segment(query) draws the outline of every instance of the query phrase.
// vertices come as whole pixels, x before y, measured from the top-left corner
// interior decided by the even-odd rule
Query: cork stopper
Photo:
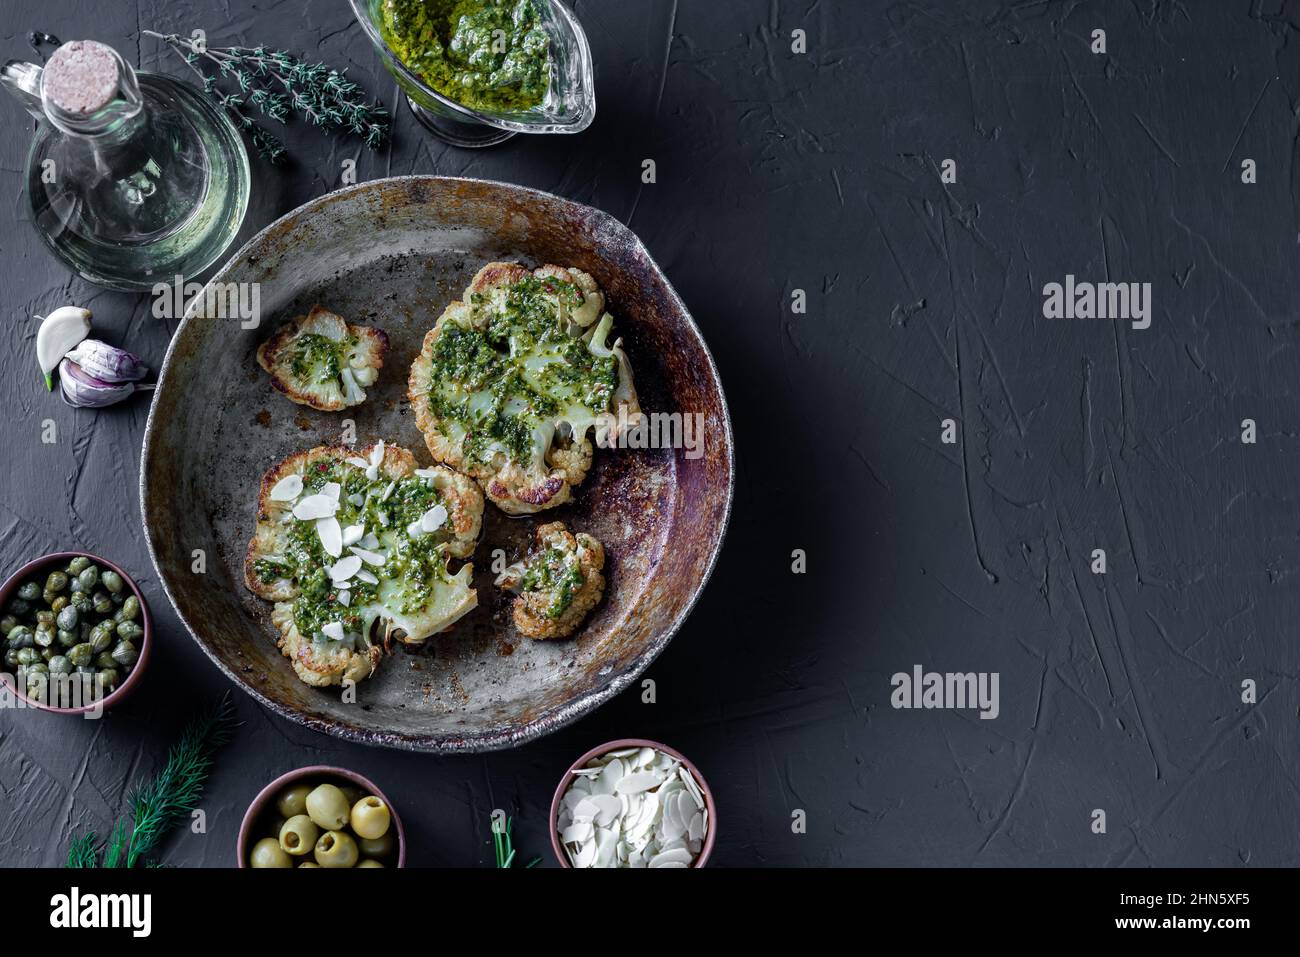
[[[88,115],[103,109],[117,97],[119,82],[119,71],[116,55],[110,47],[95,41],[73,41],[60,46],[50,58],[43,71],[43,92],[49,103],[69,113]]]

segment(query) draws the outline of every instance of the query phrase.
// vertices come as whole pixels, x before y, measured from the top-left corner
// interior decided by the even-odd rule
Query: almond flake
[[[286,502],[295,500],[301,493],[303,489],[302,476],[295,474],[290,474],[279,480],[269,493],[269,499],[275,501]]]

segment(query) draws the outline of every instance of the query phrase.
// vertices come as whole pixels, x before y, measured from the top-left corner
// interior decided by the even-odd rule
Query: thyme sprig
[[[146,784],[132,791],[128,799],[131,817],[130,826],[124,818],[117,821],[105,846],[101,850],[96,833],[90,832],[74,837],[69,846],[67,864],[69,868],[134,867],[146,855],[155,850],[169,831],[197,808],[217,751],[228,741],[235,727],[233,706],[228,691],[218,704],[188,724],[178,743],[172,747],[163,770]]]
[[[249,115],[252,107],[265,118],[284,124],[294,113],[330,133],[358,135],[370,149],[378,149],[386,141],[389,131],[388,113],[380,104],[366,101],[363,89],[340,71],[318,62],[308,62],[288,52],[264,47],[209,47],[195,39],[147,30],[141,33],[160,39],[179,54],[202,81],[204,91],[226,109],[238,127],[246,133],[261,156],[277,163],[287,154],[283,143]]]
[[[502,825],[497,818],[493,818],[491,828],[493,836],[496,862],[496,868],[513,868],[517,850],[513,846],[513,818],[507,817]],[[530,869],[540,862],[541,858],[537,857],[524,866]]]

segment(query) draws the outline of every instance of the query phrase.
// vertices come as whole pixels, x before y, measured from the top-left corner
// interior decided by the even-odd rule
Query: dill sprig
[[[284,144],[249,115],[250,106],[266,118],[283,123],[295,112],[329,133],[358,135],[370,149],[378,149],[389,136],[388,112],[379,104],[367,101],[363,90],[342,72],[323,63],[306,61],[290,53],[261,46],[214,48],[182,36],[146,30],[142,33],[161,40],[178,53],[202,81],[204,91],[226,109],[238,127],[246,133],[261,156],[277,163],[285,156]]]
[[[513,818],[507,817],[503,825],[494,817],[491,826],[493,837],[497,868],[513,868],[517,850],[513,846]],[[540,862],[541,858],[537,857],[524,866],[530,869]]]
[[[70,842],[67,860],[67,868],[94,868],[98,867],[97,835],[93,832],[88,832],[75,838]]]
[[[217,751],[229,740],[235,726],[233,706],[228,691],[216,706],[192,721],[185,729],[179,742],[170,749],[167,762],[161,772],[145,785],[132,791],[129,798],[131,825],[124,818],[117,821],[102,852],[96,834],[90,832],[74,838],[69,846],[67,867],[135,867],[142,857],[155,849],[170,830],[197,808]],[[146,866],[156,866],[155,862],[146,862]]]

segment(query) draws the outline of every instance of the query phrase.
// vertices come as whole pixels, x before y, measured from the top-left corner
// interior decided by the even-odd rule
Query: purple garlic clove
[[[92,377],[108,383],[121,383],[138,381],[148,374],[148,368],[139,357],[128,351],[111,346],[99,340],[84,339],[64,357],[73,361]]]
[[[65,357],[58,366],[59,378],[63,399],[74,407],[101,408],[128,398],[137,391],[154,389],[153,384],[143,385],[133,382],[112,382],[91,374],[70,358]]]

